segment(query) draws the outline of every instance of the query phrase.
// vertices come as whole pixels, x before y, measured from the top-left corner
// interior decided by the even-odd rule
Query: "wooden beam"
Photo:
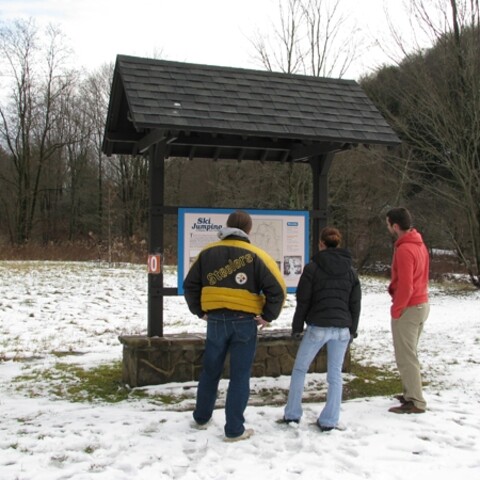
[[[312,169],[313,191],[312,231],[312,253],[317,250],[320,237],[320,230],[327,225],[328,217],[328,173],[334,157],[334,152],[310,158],[310,164]]]
[[[267,149],[273,151],[290,151],[292,146],[290,142],[284,141],[272,141],[257,139],[256,138],[244,139],[240,137],[230,138],[220,138],[201,136],[190,136],[180,135],[175,140],[169,143],[173,146],[187,146],[210,147],[212,148],[221,147],[245,149]]]
[[[193,159],[195,154],[196,146],[192,146],[189,151],[189,155],[188,156],[190,161],[194,160]]]
[[[239,151],[239,153],[237,159],[240,163],[244,158],[246,153],[246,149],[245,148],[241,148]]]
[[[164,181],[166,144],[163,142],[152,146],[149,150],[149,241],[148,246],[149,254],[160,254],[163,258],[164,250],[164,196],[165,188]],[[162,270],[157,274],[148,273],[148,326],[147,331],[149,337],[157,336],[162,338],[163,334],[163,274]]]
[[[338,151],[343,150],[344,144],[340,144],[327,142],[323,142],[321,143],[317,143],[306,146],[303,145],[292,148],[291,153],[292,158],[294,162],[303,161],[308,161],[312,157],[322,155],[329,153],[333,151]]]
[[[134,132],[127,132],[129,133],[121,132],[107,132],[105,136],[106,140],[110,142],[121,143],[135,143],[139,141],[142,137],[142,135],[138,133]]]
[[[220,156],[221,148],[222,147],[216,147],[213,157],[213,160],[216,161],[217,161]]]
[[[161,129],[152,130],[140,140],[138,141],[137,146],[139,153],[143,153],[149,149],[152,146],[166,139],[166,135],[165,130]]]

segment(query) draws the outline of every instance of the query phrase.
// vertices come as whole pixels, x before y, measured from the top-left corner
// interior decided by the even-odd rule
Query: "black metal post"
[[[165,142],[161,142],[150,147],[149,153],[149,255],[161,254],[161,263],[163,264],[164,234],[164,182]],[[163,265],[162,266],[159,273],[148,273],[148,326],[147,333],[149,337],[158,336],[163,337]]]

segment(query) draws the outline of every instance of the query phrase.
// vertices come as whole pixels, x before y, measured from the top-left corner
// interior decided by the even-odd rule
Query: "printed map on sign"
[[[275,261],[284,278],[289,292],[295,292],[305,261],[308,256],[308,213],[300,211],[279,211],[261,210],[248,211],[252,217],[253,225],[252,230],[249,236],[252,243],[267,252]],[[183,294],[182,283],[191,265],[203,247],[210,243],[218,241],[218,233],[225,225],[231,210],[219,209],[206,209],[187,208],[179,210],[178,255],[178,293]]]
[[[257,219],[254,223],[250,237],[251,243],[265,250],[279,265],[282,261],[283,253],[283,222],[281,219],[277,220],[267,219]]]

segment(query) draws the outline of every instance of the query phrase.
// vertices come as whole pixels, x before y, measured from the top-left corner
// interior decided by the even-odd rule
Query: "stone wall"
[[[201,370],[201,364],[204,348],[205,335],[200,334],[184,334],[180,335],[167,335],[163,337],[131,336],[122,336],[118,338],[123,345],[123,382],[133,387],[161,384],[173,382],[185,382],[198,380]],[[300,342],[291,338],[289,330],[259,331],[257,349],[252,372],[252,377],[277,377],[281,375],[290,375]],[[322,348],[310,368],[310,372],[322,373],[326,371],[326,349]],[[350,371],[350,352],[347,351],[344,366],[344,371]],[[229,363],[227,358],[223,377],[228,378]]]

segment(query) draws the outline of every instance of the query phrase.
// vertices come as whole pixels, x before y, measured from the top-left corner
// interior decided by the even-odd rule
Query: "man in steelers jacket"
[[[207,330],[202,372],[200,376],[195,409],[193,415],[196,426],[203,427],[210,421],[215,404],[218,386],[223,371],[226,355],[230,353],[230,377],[225,407],[226,422],[224,429],[226,442],[247,439],[253,434],[253,430],[244,428],[244,413],[249,399],[251,370],[256,350],[257,326],[262,327],[279,316],[286,297],[286,286],[276,262],[263,250],[251,244],[248,236],[252,227],[252,219],[246,211],[235,211],[227,218],[227,226],[218,232],[220,241],[209,244],[202,250],[192,265],[184,281],[185,298],[191,312],[207,321]]]

